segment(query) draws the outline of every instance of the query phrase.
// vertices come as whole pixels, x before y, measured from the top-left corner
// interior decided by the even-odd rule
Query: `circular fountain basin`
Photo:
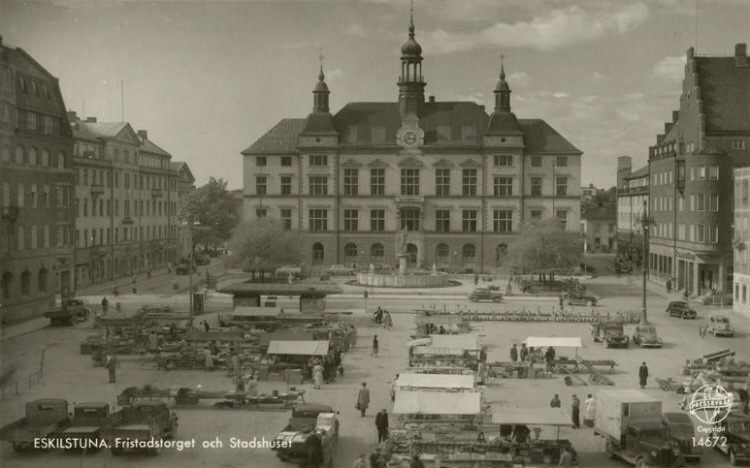
[[[411,288],[431,288],[444,287],[450,285],[449,276],[447,273],[439,272],[427,272],[423,273],[415,272],[404,275],[392,274],[382,274],[371,272],[357,273],[357,284],[361,286],[378,287]]]

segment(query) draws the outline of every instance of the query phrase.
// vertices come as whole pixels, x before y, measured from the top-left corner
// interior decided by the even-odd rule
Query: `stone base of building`
[[[0,311],[2,324],[4,325],[26,321],[43,316],[45,312],[50,310],[55,307],[55,298],[52,294],[46,297],[32,299],[27,302],[22,302],[7,306],[3,306]]]

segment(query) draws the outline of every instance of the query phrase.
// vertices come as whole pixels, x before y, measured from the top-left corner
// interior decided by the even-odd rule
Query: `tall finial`
[[[500,56],[501,68],[500,75],[500,79],[503,80],[505,79],[504,64],[504,57],[505,57],[504,53],[501,53]]]
[[[324,59],[323,50],[321,46],[320,48],[320,54],[318,58],[319,58],[320,64],[319,81],[323,81],[324,80],[323,63]]]
[[[410,0],[410,19],[409,34],[412,38],[414,35],[414,23],[413,16],[414,9],[413,4],[413,0]]]

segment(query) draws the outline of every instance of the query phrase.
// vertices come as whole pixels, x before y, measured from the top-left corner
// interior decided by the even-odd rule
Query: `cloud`
[[[368,36],[367,32],[364,26],[358,23],[351,23],[345,27],[342,31],[343,34],[348,36],[364,38]]]
[[[552,93],[552,96],[556,98],[561,99],[569,98],[570,96],[570,95],[564,92],[554,92],[556,93]]]
[[[339,68],[335,68],[330,70],[326,70],[325,73],[326,79],[330,80],[334,80],[340,78],[344,75],[343,71]]]
[[[655,77],[671,81],[680,81],[683,79],[686,60],[686,56],[670,56],[664,58],[655,64],[653,71]]]
[[[485,97],[484,93],[480,92],[476,92],[469,94],[459,94],[454,97],[458,101],[468,101],[475,102],[480,104],[484,104]]]
[[[602,83],[608,81],[609,79],[610,78],[606,75],[598,71],[594,71],[591,77],[595,83]]]
[[[517,71],[509,74],[506,78],[507,82],[511,85],[518,86],[524,86],[529,84],[529,80],[530,78],[528,74],[524,72]]]
[[[430,52],[447,53],[465,51],[486,47],[525,47],[545,51],[556,50],[570,45],[592,41],[610,34],[622,34],[632,30],[643,24],[649,14],[649,7],[642,3],[620,5],[614,10],[593,9],[589,10],[574,5],[564,9],[556,9],[527,21],[519,21],[512,24],[501,22],[472,32],[453,32],[439,29],[426,33],[424,42],[428,45]]]

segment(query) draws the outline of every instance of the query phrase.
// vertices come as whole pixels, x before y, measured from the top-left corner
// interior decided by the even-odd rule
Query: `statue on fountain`
[[[400,233],[399,236],[398,255],[406,255],[407,253],[407,239],[408,233],[406,229],[407,228],[403,228]]]

